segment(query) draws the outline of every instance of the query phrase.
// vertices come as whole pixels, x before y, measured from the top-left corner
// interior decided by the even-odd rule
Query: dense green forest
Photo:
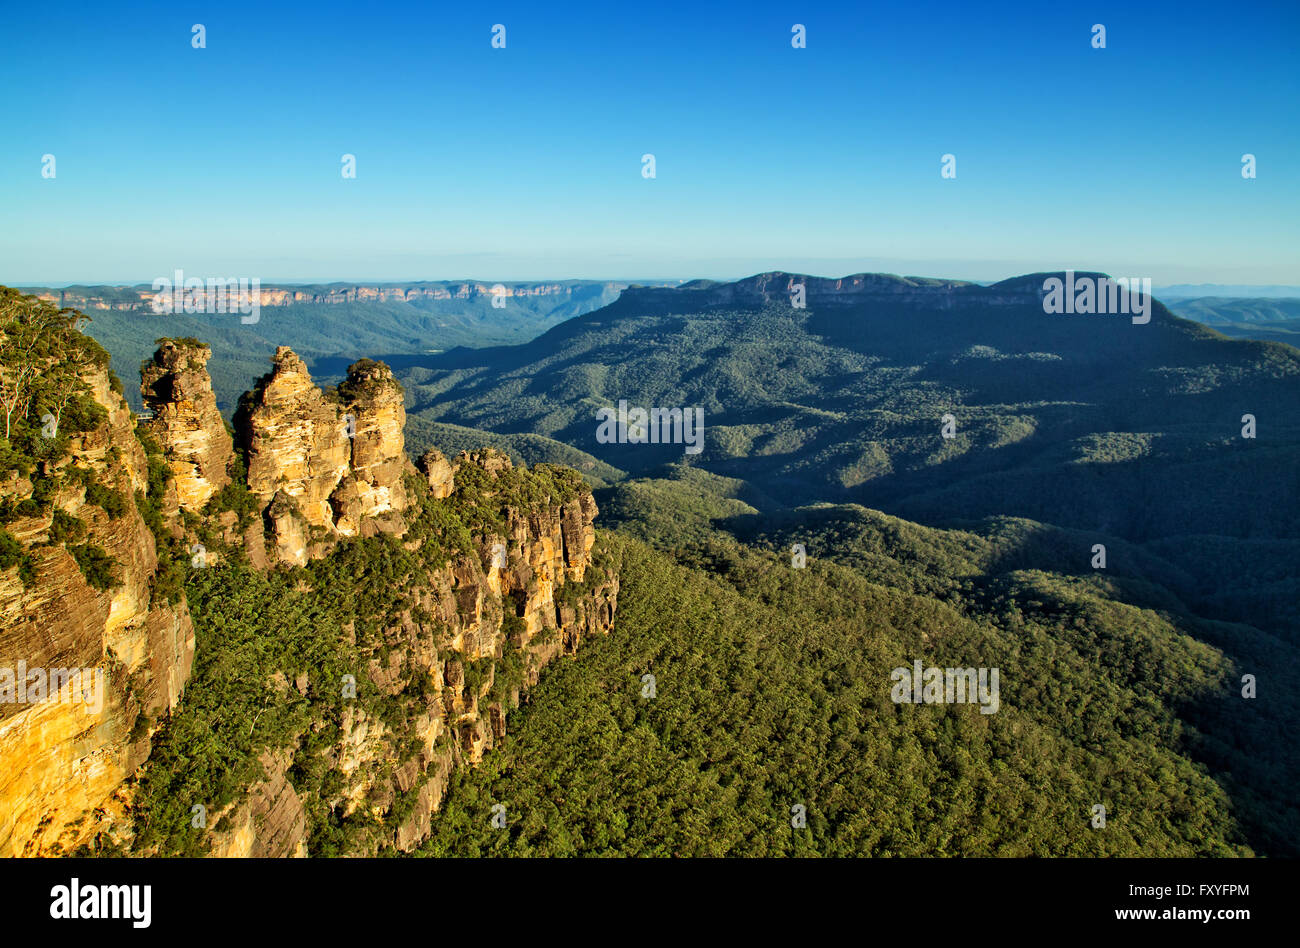
[[[1072,538],[1028,521],[999,521],[979,531],[936,531],[860,508],[824,508],[792,515],[779,529],[745,545],[718,533],[668,552],[621,533],[606,535],[608,562],[623,580],[615,631],[547,670],[513,718],[511,733],[476,769],[458,770],[423,854],[904,855],[1121,855],[1295,854],[1297,761],[1287,730],[1296,713],[1292,647],[1252,629],[1195,619],[1172,593],[1150,581],[1053,569],[1073,554]],[[335,818],[327,804],[338,780],[329,763],[343,704],[331,689],[267,691],[274,675],[332,683],[379,648],[423,562],[390,538],[348,542],[310,567],[263,574],[239,563],[190,573],[186,585],[201,645],[182,709],[166,724],[144,777],[138,815],[144,841],[178,853],[202,851],[201,837],[187,831],[190,800],[218,806],[239,800],[261,773],[258,755],[287,742],[298,749],[291,778],[313,821],[312,853],[338,855],[382,835],[382,824],[369,817]],[[1000,668],[1000,709],[986,716],[974,705],[894,705],[889,671],[919,659],[927,664]],[[359,676],[360,705],[400,730],[420,705],[420,691],[385,696]],[[1240,697],[1240,675],[1253,669],[1269,681],[1258,699]],[[807,566],[796,570],[787,551],[791,541],[807,545]],[[806,807],[806,829],[789,824],[795,805]],[[1107,807],[1105,828],[1091,825],[1096,804]],[[491,824],[498,803],[506,805],[506,828]]]
[[[719,539],[670,555],[630,539],[620,542],[624,583],[617,629],[571,662],[548,671],[502,753],[456,777],[426,855],[1191,855],[1295,852],[1294,753],[1279,754],[1294,700],[1274,696],[1269,707],[1249,707],[1234,684],[1239,668],[1221,652],[1195,638],[1184,617],[1111,599],[1107,583],[1033,570],[979,573],[974,536],[940,534],[862,512],[893,552],[874,553],[857,569],[813,557],[804,569],[793,569],[788,557]],[[1001,667],[1003,704],[997,714],[982,716],[974,706],[892,704],[889,671],[920,657],[935,664]],[[1094,805],[1106,806],[1105,828],[1091,825]],[[806,829],[790,823],[796,805],[806,807]],[[498,803],[507,809],[504,830],[490,820]],[[644,675],[654,675],[654,696],[646,697]]]

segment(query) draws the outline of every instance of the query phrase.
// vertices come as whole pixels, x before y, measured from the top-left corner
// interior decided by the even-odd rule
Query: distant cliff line
[[[467,300],[520,297],[570,296],[577,290],[592,287],[617,291],[623,290],[628,284],[607,281],[504,282],[445,281],[431,282],[355,284],[349,283],[313,284],[268,284],[256,288],[257,305],[274,307],[307,304],[338,304],[354,302],[414,302],[428,300]],[[155,299],[170,295],[170,288],[156,290],[149,283],[129,286],[112,286],[26,287],[22,291],[62,307],[95,310],[156,312]]]

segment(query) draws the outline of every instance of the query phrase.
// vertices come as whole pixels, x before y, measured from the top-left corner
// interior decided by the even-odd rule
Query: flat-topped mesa
[[[154,413],[147,427],[162,447],[174,480],[176,502],[181,509],[198,513],[210,498],[230,482],[228,469],[233,457],[232,439],[219,412],[206,365],[211,356],[210,348],[193,340],[169,340],[162,340],[151,362],[146,362],[141,371],[141,392],[145,406]]]
[[[367,359],[353,364],[336,397],[328,397],[313,382],[304,362],[287,347],[279,347],[272,360],[274,368],[247,397],[240,413],[248,460],[248,486],[266,508],[279,492],[292,501],[297,513],[290,515],[282,502],[279,516],[270,522],[281,558],[300,563],[309,554],[300,541],[314,527],[330,536],[349,536],[372,531],[402,532],[401,514],[409,504],[402,478],[407,466],[403,432],[405,417],[402,390],[387,366]],[[288,527],[294,516],[301,517],[306,530]]]

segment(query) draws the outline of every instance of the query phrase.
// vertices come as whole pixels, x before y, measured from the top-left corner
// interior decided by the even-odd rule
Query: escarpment
[[[0,857],[65,854],[120,822],[121,786],[147,757],[160,721],[176,706],[191,671],[196,641],[185,597],[170,584],[147,518],[150,471],[145,452],[134,433],[131,413],[108,371],[106,354],[71,329],[61,334],[39,378],[48,383],[45,405],[68,396],[61,416],[38,431],[15,425],[8,441],[10,467],[0,475],[0,498],[6,554],[0,574]]]
[[[32,439],[31,460],[0,472],[0,617],[0,855],[82,852],[282,856],[411,851],[426,839],[456,768],[475,765],[507,737],[509,717],[549,663],[612,629],[619,586],[616,564],[595,533],[596,503],[576,472],[541,464],[529,471],[490,449],[448,457],[429,451],[415,468],[405,455],[403,394],[386,365],[361,359],[335,391],[322,391],[290,349],[277,350],[272,370],[242,401],[231,432],[217,411],[207,373],[208,348],[192,340],[167,340],[142,370],[142,390],[152,415],[136,426],[101,353],[76,364],[85,403],[54,448]],[[57,678],[68,700],[21,702],[5,668],[103,670],[103,701],[72,700],[81,680]]]
[[[373,575],[352,587],[332,560],[349,552],[343,550],[308,565],[302,597],[346,600],[346,642],[340,656],[355,684],[329,678],[321,666],[270,671],[264,695],[304,697],[311,707],[309,719],[260,753],[266,776],[240,800],[215,814],[216,828],[205,852],[216,855],[372,854],[383,849],[414,850],[427,836],[455,769],[477,764],[507,736],[509,717],[550,661],[577,652],[585,638],[611,631],[617,604],[619,575],[599,548],[593,525],[597,510],[589,491],[571,471],[516,469],[505,456],[486,449],[446,462],[453,472],[452,491],[440,498],[416,477],[409,480],[411,526],[399,544],[372,537],[361,561],[346,560]],[[460,548],[448,542],[457,525],[469,527]],[[301,776],[319,771],[330,776],[319,781]]]

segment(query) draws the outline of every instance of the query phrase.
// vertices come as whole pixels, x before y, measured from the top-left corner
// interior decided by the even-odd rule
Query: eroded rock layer
[[[191,670],[196,641],[184,597],[172,604],[153,592],[159,563],[154,538],[132,498],[146,487],[148,474],[144,451],[134,435],[131,413],[103,367],[90,366],[81,373],[96,403],[107,412],[101,424],[70,439],[66,455],[41,462],[30,477],[11,476],[0,485],[0,499],[32,514],[13,517],[5,527],[32,562],[29,577],[16,567],[0,570],[0,675],[21,668],[27,673],[23,690],[0,699],[0,855],[49,855],[71,851],[91,836],[114,807],[113,798],[125,779],[147,758],[159,718],[176,706]],[[113,582],[92,583],[96,562],[113,563]],[[49,500],[45,511],[31,510],[37,492]],[[34,688],[43,679],[49,693]],[[73,551],[88,564],[83,570]]]
[[[475,765],[506,736],[508,714],[550,660],[576,653],[585,637],[607,633],[613,626],[619,585],[617,572],[594,560],[596,504],[584,486],[567,499],[538,503],[521,510],[505,504],[502,529],[474,535],[475,549],[423,574],[406,592],[407,607],[389,617],[376,649],[375,643],[352,642],[367,679],[382,695],[408,695],[415,684],[425,682],[424,702],[401,720],[401,728],[358,703],[345,702],[338,740],[327,754],[330,769],[342,778],[328,805],[337,816],[371,823],[374,831],[355,836],[349,854],[370,854],[388,845],[409,852],[426,839],[455,767]],[[214,855],[296,855],[306,853],[312,826],[302,817],[303,805],[285,778],[294,756],[293,744],[263,758],[268,777],[229,813],[211,848]],[[453,485],[445,497],[430,496],[435,504],[447,503],[453,516],[471,493],[475,505],[490,505],[499,478],[528,476],[514,470],[508,457],[487,449],[448,461]],[[306,676],[294,683],[280,676],[267,689],[308,693]],[[328,725],[318,721],[308,733]]]

